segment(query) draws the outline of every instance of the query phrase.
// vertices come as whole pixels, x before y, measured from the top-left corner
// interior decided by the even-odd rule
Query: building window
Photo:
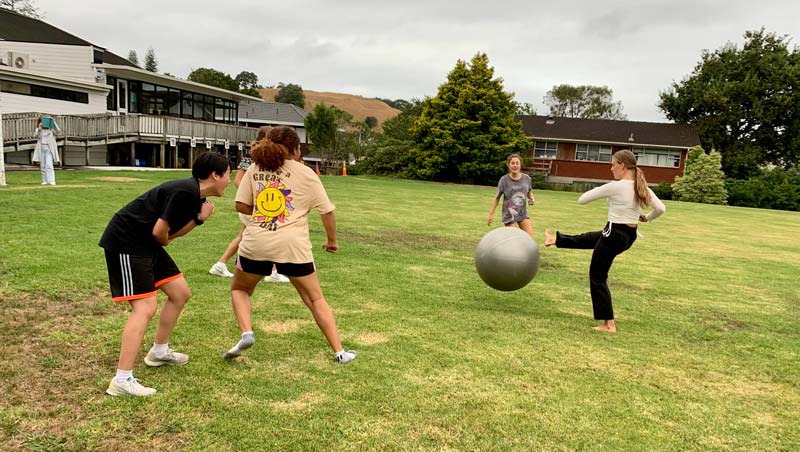
[[[167,109],[170,116],[180,116],[181,112],[181,98],[180,91],[175,89],[169,88],[167,96]]]
[[[534,158],[543,159],[555,159],[557,155],[557,142],[545,141],[536,141],[534,145]]]
[[[85,104],[89,104],[88,93],[46,86],[25,83],[21,83],[4,80],[0,80],[0,91],[10,93],[51,99]]]
[[[675,150],[667,150],[647,148],[637,148],[635,147],[631,149],[637,157],[637,163],[640,165],[649,166],[672,167],[676,168],[680,166],[681,151]]]
[[[111,89],[107,96],[107,110],[112,111],[117,111],[117,88],[116,90],[117,83],[117,79],[114,77],[108,76],[106,80]]]
[[[128,111],[131,113],[140,113],[140,108],[139,104],[140,96],[140,82],[135,81],[131,81],[128,83],[129,93],[129,102]]]
[[[182,98],[181,116],[185,118],[192,118],[193,112],[193,96],[191,92],[183,91],[181,92]]]
[[[612,150],[611,146],[591,144],[578,144],[576,148],[576,160],[588,161],[609,162],[611,161],[611,156]]]

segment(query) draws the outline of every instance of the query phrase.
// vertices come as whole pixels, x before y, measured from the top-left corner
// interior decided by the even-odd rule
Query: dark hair
[[[262,126],[258,128],[257,132],[256,141],[260,141],[266,137],[271,128],[270,126]]]
[[[207,151],[199,155],[192,166],[192,176],[198,180],[203,180],[209,178],[212,173],[222,176],[230,168],[230,164],[227,158],[221,154],[211,151]]]
[[[266,138],[274,143],[282,145],[286,147],[290,154],[299,147],[300,141],[299,136],[293,128],[285,126],[271,128],[266,134]]]
[[[264,139],[256,142],[251,148],[249,152],[254,163],[257,164],[260,170],[275,171],[282,166],[289,157],[289,151],[284,145],[275,143],[268,139]]]

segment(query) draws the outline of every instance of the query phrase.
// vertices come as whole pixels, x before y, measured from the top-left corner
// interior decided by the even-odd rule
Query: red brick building
[[[605,182],[613,179],[610,170],[611,155],[618,150],[631,149],[637,156],[639,166],[643,168],[648,182],[654,184],[661,182],[674,183],[675,177],[683,175],[688,150],[700,144],[698,133],[688,125],[680,124],[573,118],[557,118],[545,116],[517,116],[527,137],[534,141],[534,146],[526,152],[525,158],[528,170],[545,172],[548,181],[557,183],[588,182]]]

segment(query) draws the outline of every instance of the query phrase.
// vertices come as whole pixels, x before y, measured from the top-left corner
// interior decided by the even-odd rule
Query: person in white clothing
[[[36,134],[37,140],[32,157],[32,163],[40,163],[42,179],[42,185],[56,185],[55,180],[55,176],[54,165],[60,162],[54,129],[60,132],[60,128],[53,118],[44,116],[40,116],[37,121]]]
[[[610,291],[607,284],[608,273],[615,257],[630,248],[636,239],[638,222],[652,221],[665,212],[665,206],[648,186],[642,169],[638,167],[635,155],[629,150],[620,150],[612,156],[611,171],[616,180],[586,192],[579,199],[579,204],[583,204],[606,197],[608,205],[608,222],[603,230],[576,235],[568,235],[557,232],[555,237],[548,228],[545,232],[544,246],[548,247],[554,245],[559,248],[594,249],[589,272],[594,319],[604,321],[603,325],[593,327],[599,331],[615,333],[616,329]],[[642,215],[642,209],[649,206],[652,210],[646,215]]]

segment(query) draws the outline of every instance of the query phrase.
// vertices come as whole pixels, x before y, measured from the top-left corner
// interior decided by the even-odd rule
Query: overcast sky
[[[146,49],[152,45],[159,61],[159,70],[184,78],[196,67],[212,67],[234,76],[244,69],[256,73],[261,84],[296,83],[309,90],[338,92],[394,99],[433,96],[459,58],[467,61],[479,51],[486,52],[497,76],[504,79],[505,90],[516,93],[516,101],[532,103],[540,115],[548,112],[541,99],[557,83],[607,85],[622,104],[630,121],[667,121],[657,106],[659,92],[690,74],[705,49],[715,50],[729,41],[741,46],[744,32],[764,27],[768,31],[790,36],[794,45],[800,35],[800,0],[657,0],[557,0],[551,1],[397,0],[389,2],[378,0],[283,1],[253,0],[79,0],[37,0],[47,22],[125,57],[134,48],[142,61]]]

